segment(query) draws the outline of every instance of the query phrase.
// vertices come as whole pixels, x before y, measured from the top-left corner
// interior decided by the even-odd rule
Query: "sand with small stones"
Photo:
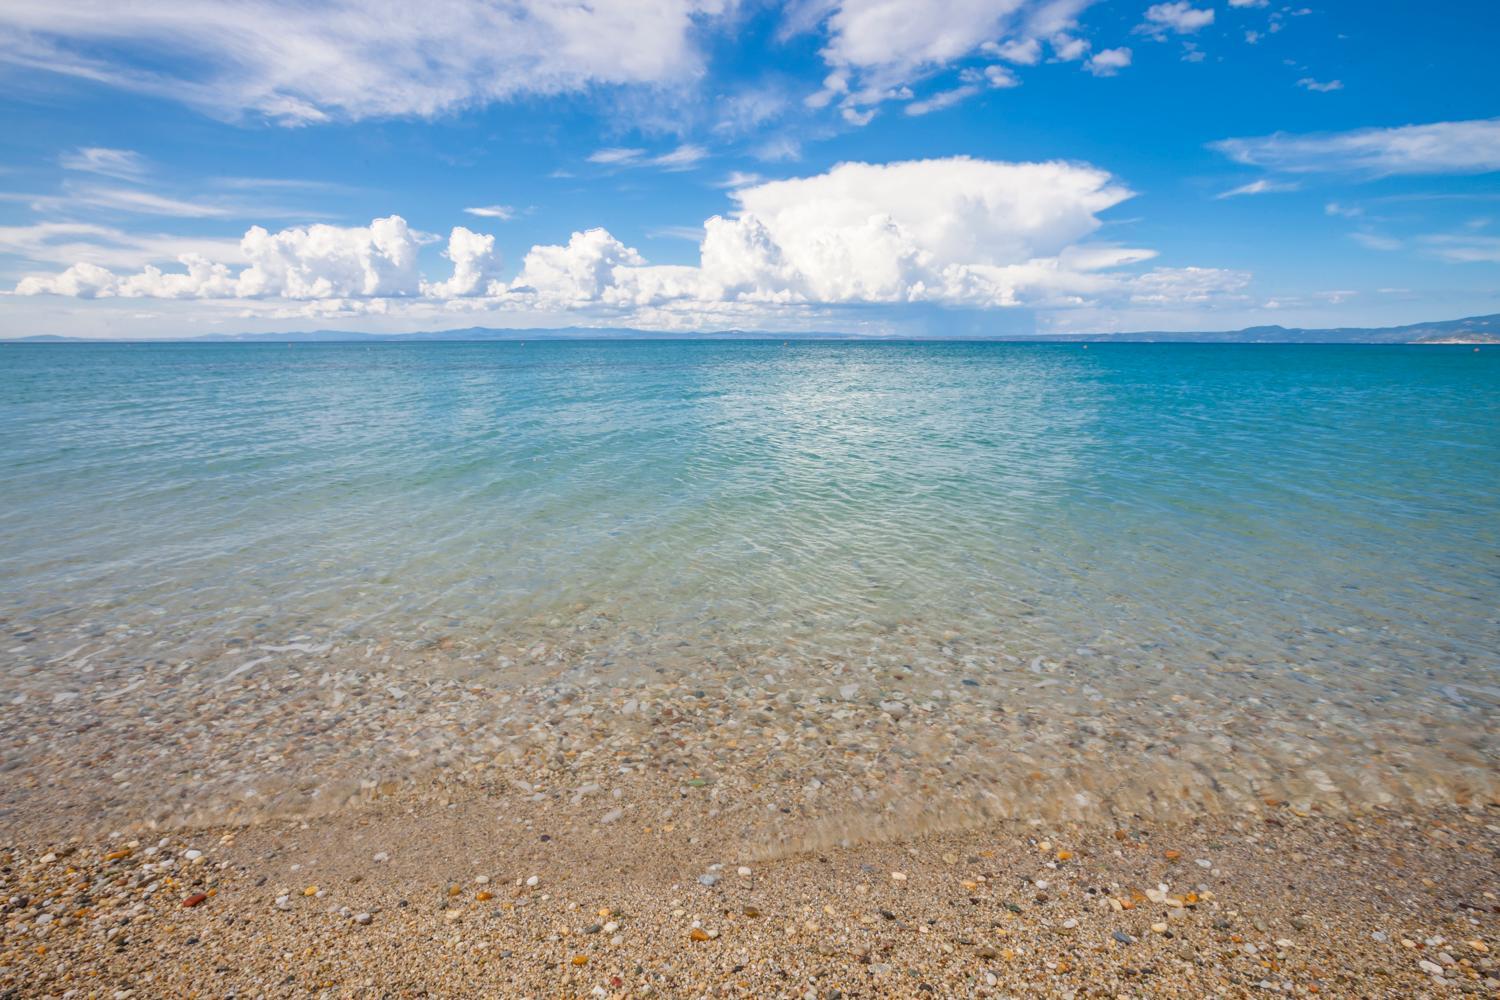
[[[11,842],[3,851],[0,996],[743,997],[1040,996],[1077,997],[1436,997],[1500,993],[1499,809],[1478,805],[1419,813],[1408,810],[1308,811],[1274,800],[1246,812],[1154,824],[992,820],[944,833],[878,837],[861,843],[757,852],[723,823],[710,786],[643,779],[631,791],[632,810],[615,816],[608,788],[580,797],[498,775],[458,787],[439,782],[335,815],[238,827]]]

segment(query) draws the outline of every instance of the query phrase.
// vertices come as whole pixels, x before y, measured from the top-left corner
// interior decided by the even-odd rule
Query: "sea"
[[[38,767],[37,732],[68,733],[77,752],[93,730],[113,733],[121,756],[151,744],[151,718],[176,725],[213,692],[318,687],[353,654],[401,673],[405,690],[432,676],[503,687],[567,677],[581,685],[753,677],[783,693],[886,704],[908,676],[902,711],[985,698],[1017,726],[997,729],[991,756],[1066,758],[1080,731],[1047,726],[1049,704],[1077,724],[1081,704],[1094,714],[1082,734],[1096,767],[1130,770],[1156,739],[1202,729],[1204,783],[1222,798],[1243,774],[1302,793],[1359,802],[1480,797],[1494,787],[1500,683],[1500,350],[1445,346],[797,341],[527,341],[523,342],[6,344],[0,347],[0,744],[7,769]],[[125,706],[149,693],[154,708],[124,723]]]

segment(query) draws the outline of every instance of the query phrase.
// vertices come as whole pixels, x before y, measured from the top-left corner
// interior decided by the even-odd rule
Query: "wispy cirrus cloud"
[[[0,6],[0,62],[38,73],[63,74],[182,102],[225,119],[255,114],[288,125],[395,116],[428,117],[521,95],[578,92],[595,85],[659,85],[692,79],[704,62],[693,36],[698,25],[726,11],[720,0],[595,0],[588,4],[562,4],[545,0],[449,0],[435,10],[428,5],[344,0],[312,5],[288,0],[135,0],[129,4],[84,0],[61,5],[34,0],[14,0]]]
[[[633,167],[655,166],[670,171],[692,169],[711,155],[705,147],[691,143],[685,143],[669,151],[649,157],[645,149],[630,147],[608,147],[597,150],[587,157],[588,162],[604,166]]]
[[[1433,255],[1452,262],[1471,263],[1500,264],[1500,237],[1472,233],[1427,235],[1421,238],[1421,242],[1426,250]]]
[[[1232,138],[1209,144],[1211,148],[1242,164],[1287,172],[1350,172],[1374,176],[1432,174],[1473,174],[1500,171],[1500,117],[1383,128],[1366,128],[1343,132],[1304,134],[1277,133],[1256,138]]]
[[[1041,62],[1044,42],[1060,61],[1081,61],[1092,47],[1089,41],[1077,36],[1078,18],[1095,0],[825,0],[794,5],[796,31],[820,31],[826,39],[821,54],[829,70],[820,88],[805,99],[806,106],[817,109],[835,105],[843,121],[856,126],[868,124],[886,101],[908,101],[907,114],[922,115],[954,104],[979,92],[984,84],[970,79],[913,102],[912,90],[921,82],[975,56],[988,57],[1015,66],[1031,66]],[[1111,56],[1098,66],[1109,67]],[[1015,80],[1013,72],[1002,79]]]
[[[82,147],[59,157],[59,165],[65,170],[92,173],[124,180],[135,181],[146,174],[146,159],[136,151],[99,147]]]
[[[510,205],[494,205],[467,207],[462,210],[467,214],[478,217],[495,219],[499,221],[507,221],[515,217],[515,209]]]
[[[1296,191],[1301,186],[1294,182],[1277,182],[1264,179],[1260,179],[1223,192],[1214,197],[1220,200],[1237,197],[1272,193]]]

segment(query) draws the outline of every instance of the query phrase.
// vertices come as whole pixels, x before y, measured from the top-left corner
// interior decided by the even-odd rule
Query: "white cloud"
[[[45,222],[24,226],[0,227],[0,252],[34,264],[70,265],[81,262],[105,268],[137,269],[149,263],[176,259],[179,255],[189,253],[235,262],[243,260],[237,239],[185,238],[165,234],[137,233],[95,223],[69,222]]]
[[[1305,77],[1297,80],[1297,86],[1302,87],[1312,92],[1325,93],[1342,90],[1344,85],[1341,81],[1336,79],[1328,82],[1322,82],[1310,77]]]
[[[732,171],[715,186],[723,188],[738,188],[748,186],[759,182],[763,179],[761,175],[753,172]]]
[[[67,294],[72,284],[85,279],[94,296],[184,298],[284,298],[288,299],[381,298],[420,294],[421,284],[416,265],[419,240],[400,216],[391,216],[362,227],[312,226],[286,229],[274,234],[261,227],[252,227],[241,239],[236,257],[249,263],[234,275],[227,264],[186,249],[175,255],[184,272],[164,272],[150,262],[137,274],[116,278],[109,272],[88,263],[77,264],[54,278],[30,276],[17,285],[18,294]],[[465,256],[472,267],[478,264],[472,247],[462,247],[454,262]]]
[[[430,297],[444,299],[477,295],[487,290],[488,283],[499,278],[501,259],[495,248],[495,238],[491,235],[475,233],[464,227],[454,227],[451,231],[448,246],[443,255],[454,264],[452,275],[444,281],[431,284],[422,282],[421,293]]]
[[[509,289],[513,293],[527,294],[549,307],[569,307],[601,301],[617,286],[615,272],[618,267],[644,265],[645,261],[635,249],[627,247],[601,227],[582,232],[575,232],[567,245],[535,246],[525,256],[521,271]]]
[[[1194,8],[1188,0],[1152,4],[1145,12],[1146,22],[1137,27],[1136,31],[1161,38],[1169,31],[1179,34],[1192,34],[1213,23],[1216,14],[1212,8]]]
[[[1023,0],[841,0],[833,9],[827,21],[828,40],[823,53],[830,66],[864,70],[875,87],[886,88],[905,82],[925,68],[941,67],[970,54],[984,42],[998,39],[1013,17],[1027,5]]]
[[[594,0],[590,4],[534,0],[445,0],[437,5],[347,0],[311,5],[285,0],[134,0],[129,4],[82,0],[60,5],[40,0],[12,0],[0,6],[0,61],[27,70],[63,73],[187,103],[223,117],[252,113],[291,124],[388,116],[429,116],[518,95],[574,92],[596,85],[662,84],[693,78],[703,63],[693,40],[696,25],[723,12],[723,0]]]
[[[1270,0],[1229,0],[1229,6],[1235,8],[1260,8],[1268,6]]]
[[[983,50],[1016,65],[1031,66],[1038,64],[1041,57],[1041,45],[1036,37],[1027,37],[1007,40],[999,43],[991,42],[984,45]]]
[[[655,265],[602,227],[574,233],[566,243],[531,247],[512,281],[502,280],[493,237],[455,226],[444,252],[453,269],[444,281],[423,279],[416,260],[423,238],[396,215],[359,227],[309,226],[272,233],[256,226],[241,240],[238,269],[208,254],[180,253],[180,268],[168,272],[151,265],[125,277],[85,260],[52,275],[29,275],[15,290],[21,294],[222,299],[305,315],[323,316],[404,309],[497,310],[573,315],[677,327],[716,323],[753,323],[775,314],[875,304],[927,303],[966,308],[1009,307],[1074,308],[1106,303],[1177,307],[1233,300],[1250,281],[1245,273],[1208,268],[1158,268],[1138,275],[1129,269],[1155,256],[1154,251],[1094,241],[1104,212],[1132,195],[1107,172],[1077,162],[1011,163],[955,157],[884,164],[844,163],[816,176],[745,184],[730,191],[735,211],[705,220],[696,265]]]
[[[609,165],[630,163],[640,159],[646,151],[638,148],[610,147],[597,150],[588,157],[588,161],[592,163]]]
[[[1324,205],[1325,215],[1351,218],[1357,217],[1363,214],[1363,208],[1356,206],[1351,206],[1331,201]]]
[[[1471,233],[1458,235],[1436,235],[1423,237],[1422,241],[1432,254],[1452,262],[1500,264],[1500,237],[1486,236]]]
[[[485,218],[491,218],[501,221],[511,220],[516,215],[513,206],[501,205],[467,207],[462,210],[467,214]]]
[[[990,87],[998,89],[1005,89],[1020,86],[1020,80],[1015,73],[1006,67],[995,64],[984,68],[983,77]]]
[[[235,286],[237,297],[279,296],[296,299],[355,297],[386,297],[418,294],[420,283],[416,265],[418,242],[403,218],[396,216],[373,220],[369,227],[339,227],[324,225],[285,229],[273,235],[261,227],[252,227],[242,240],[242,249],[252,265],[240,273]]]
[[[1075,61],[1083,58],[1089,51],[1091,44],[1087,40],[1063,34],[1056,34],[1050,40],[1055,59],[1066,62]]]
[[[709,155],[708,151],[701,146],[693,144],[683,144],[672,150],[651,159],[648,163],[670,170],[684,170],[692,168]]]
[[[1292,191],[1298,190],[1299,185],[1291,182],[1276,182],[1265,179],[1260,179],[1223,192],[1215,197],[1220,200],[1234,197]]]
[[[906,87],[980,51],[1015,65],[1034,65],[1041,60],[1041,40],[1047,40],[1063,60],[1077,60],[1087,53],[1090,44],[1069,34],[1077,25],[1077,17],[1094,0],[830,0],[797,5],[795,21],[799,30],[823,29],[827,39],[821,54],[831,70],[819,90],[804,100],[810,108],[823,108],[837,101],[843,118],[854,125],[870,121],[870,108],[887,100],[907,98]],[[932,97],[916,103],[915,115],[936,109]],[[942,99],[950,104],[956,99],[946,95]]]
[[[1403,174],[1482,173],[1500,170],[1500,118],[1494,118],[1385,128],[1368,128],[1345,132],[1299,135],[1280,133],[1258,138],[1233,138],[1214,143],[1210,146],[1239,163],[1292,172],[1361,172],[1379,176]]]
[[[99,147],[82,147],[59,158],[60,165],[67,170],[93,173],[125,180],[135,180],[144,175],[146,168],[144,158],[136,151]]]
[[[88,299],[98,297],[102,294],[112,294],[117,283],[114,275],[106,269],[90,263],[82,262],[72,265],[62,272],[51,276],[27,276],[18,283],[15,293],[21,295],[54,294]]]
[[[922,100],[913,101],[905,106],[905,114],[912,116],[919,116],[951,107],[980,92],[980,87],[971,83],[948,90],[937,92]]]
[[[1133,283],[1130,301],[1135,304],[1152,305],[1202,305],[1220,301],[1239,301],[1245,299],[1244,292],[1253,278],[1248,272],[1214,268],[1186,267],[1182,268],[1158,268],[1139,277]]]
[[[609,166],[657,166],[671,171],[692,169],[702,160],[709,156],[708,150],[701,146],[688,143],[657,156],[647,157],[644,149],[637,148],[611,147],[597,150],[587,158],[589,162]]]
[[[42,196],[33,200],[33,207],[39,210],[52,210],[63,209],[74,212],[84,208],[100,209],[131,214],[164,216],[186,218],[223,218],[237,213],[224,206],[170,197],[135,188],[109,188],[98,186],[66,185],[64,196]]]
[[[1099,50],[1087,61],[1086,66],[1089,72],[1096,76],[1115,76],[1120,69],[1131,66],[1132,54],[1130,48],[1119,48]]]

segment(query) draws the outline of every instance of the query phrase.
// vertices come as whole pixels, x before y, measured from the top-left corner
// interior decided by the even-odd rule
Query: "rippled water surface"
[[[1493,722],[1500,690],[1500,351],[1471,348],[651,342],[445,344],[0,346],[0,617],[9,768],[36,764],[32,729],[88,713],[108,732],[119,707],[144,692],[274,691],[276,676],[323,688],[350,656],[418,677],[627,684],[642,676],[742,679],[780,670],[779,684],[858,704],[901,698],[961,718],[964,698],[991,699],[1008,718],[1055,701],[1109,707],[1204,698],[1203,714],[1266,710],[1258,737],[1288,719],[1336,728],[1354,746],[1389,729],[1389,739],[1358,753],[1403,756],[1377,784],[1419,786],[1415,754],[1449,754],[1421,773],[1463,773],[1443,788],[1482,792],[1494,774]],[[1311,728],[1276,743],[1295,755]],[[1465,733],[1461,754],[1432,734]]]

